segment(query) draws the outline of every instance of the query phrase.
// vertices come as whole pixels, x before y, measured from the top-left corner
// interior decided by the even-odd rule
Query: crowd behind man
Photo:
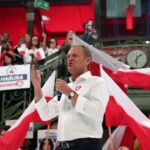
[[[70,48],[71,43],[72,45],[73,38],[73,34],[75,34],[77,33],[73,30],[69,30],[66,35],[66,39],[62,45],[59,45],[56,37],[47,37],[46,34],[43,34],[43,40],[41,41],[38,35],[31,35],[27,33],[23,35],[18,35],[18,42],[15,46],[11,38],[11,36],[9,32],[4,32],[0,34],[0,66],[17,65],[31,63],[35,63],[39,62],[49,56],[59,51],[63,51],[63,52],[67,53]],[[84,26],[85,31],[83,34],[79,35],[81,39],[92,45],[95,40],[96,42],[95,33],[95,29],[93,24],[92,24],[89,19],[88,21]]]
[[[57,43],[58,43],[57,39],[54,37],[48,38],[45,36],[42,38],[46,38],[48,39],[43,39],[43,43],[40,39],[38,35],[31,35],[27,33],[27,34],[18,36],[18,42],[15,46],[13,43],[10,38],[10,33],[8,32],[3,32],[0,36],[0,66],[14,65],[18,65],[23,64],[32,63],[40,61],[53,54],[56,52],[58,52],[60,47]]]

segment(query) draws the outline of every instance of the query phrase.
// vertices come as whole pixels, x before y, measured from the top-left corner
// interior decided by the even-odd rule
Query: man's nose
[[[69,62],[73,61],[73,57],[71,55],[68,59],[68,63]]]

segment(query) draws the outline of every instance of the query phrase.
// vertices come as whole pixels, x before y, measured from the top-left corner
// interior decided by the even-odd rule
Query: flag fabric
[[[41,122],[49,125],[50,121],[44,122],[41,120],[35,108],[34,99],[32,102],[20,117],[10,129],[5,133],[4,137],[0,138],[0,150],[7,150],[11,148],[11,150],[17,150],[23,143],[27,132],[30,124],[32,122]],[[42,88],[43,94],[44,96],[48,96],[46,98],[47,101],[49,101],[53,95],[54,89],[55,77],[56,75],[55,70],[46,82]]]
[[[38,61],[45,59],[46,58],[43,48],[40,48],[36,50],[35,53],[37,60],[40,60]]]
[[[115,82],[115,84],[116,82],[118,86],[126,93],[127,93],[127,87],[124,83],[120,82],[117,78],[114,78],[112,74],[114,74],[112,73],[114,72],[109,69],[105,67],[103,67],[103,68],[106,72]],[[97,76],[101,76],[100,69],[100,65],[94,62],[91,62],[90,67],[89,65],[89,69],[92,74],[92,75]]]
[[[133,150],[134,148],[135,138],[136,140],[135,136],[130,128],[126,126],[119,126],[113,131],[112,135],[112,139],[113,145],[114,150],[118,150],[120,148],[120,150],[121,150],[121,148],[125,148],[129,150]],[[110,143],[110,139],[108,139],[103,146],[102,150],[111,150]]]
[[[41,17],[42,21],[50,21],[50,17],[48,16],[42,15]]]
[[[120,126],[118,127],[113,131],[112,135],[112,139],[116,139],[114,140],[113,141],[113,146],[114,150],[117,150],[119,147],[123,137],[124,132],[125,134],[126,126]],[[103,146],[102,150],[111,150],[110,143],[110,139],[108,139]]]
[[[135,137],[135,136],[132,131],[129,127],[126,127],[125,131],[123,135],[122,140],[120,144],[120,147],[124,147],[123,146],[128,148],[130,150],[134,149],[134,142],[136,138]]]
[[[21,45],[21,46],[17,48],[17,49],[19,53],[19,55],[23,56],[23,54],[24,56],[26,51],[27,51],[26,45],[24,44]]]
[[[129,126],[132,131],[139,140],[140,142],[140,150],[147,150],[148,147],[150,147],[150,142],[149,144],[150,138],[150,121],[136,106],[129,98],[117,85],[106,73],[101,66],[101,75],[104,79],[107,85],[108,85],[108,89],[110,93],[111,96],[106,109],[106,122],[108,126],[114,126],[125,125]]]
[[[150,90],[150,68],[141,68],[143,69],[128,70],[124,70],[120,69],[116,72],[111,72],[113,73],[109,76],[111,76],[113,80],[117,81],[125,85],[137,87],[142,88],[148,90]]]
[[[46,34],[45,33],[44,22],[49,21],[50,21],[50,18],[48,16],[42,15],[41,18],[41,23],[42,31],[42,35]]]
[[[129,66],[119,61],[106,53],[102,51],[97,49],[91,45],[90,45],[82,40],[78,37],[75,35],[73,35],[73,45],[82,45],[88,48],[91,52],[92,56],[92,60],[97,63],[100,64],[113,71],[118,71],[118,69],[125,69],[125,70],[129,68]]]

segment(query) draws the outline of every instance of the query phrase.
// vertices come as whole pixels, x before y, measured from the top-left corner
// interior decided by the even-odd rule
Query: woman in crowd
[[[57,46],[58,46],[56,38],[52,38],[48,41],[47,46],[47,56],[49,56],[53,54],[54,53],[58,52],[59,50]]]
[[[4,57],[4,62],[3,66],[15,65],[14,64],[14,56],[13,58],[12,54],[8,53],[6,53]]]
[[[28,50],[28,52],[27,50],[24,56],[24,63],[31,63],[37,61],[35,55],[35,51],[40,48],[40,40],[38,36],[37,35],[33,35],[30,39],[29,41]]]
[[[43,139],[40,145],[40,150],[53,150],[54,146],[52,140],[51,139],[45,140],[47,139]],[[46,143],[47,142],[49,143]],[[47,147],[47,148],[46,149],[46,147]]]
[[[13,52],[11,48],[10,50],[10,45],[8,43],[8,41],[7,43],[4,39],[1,44],[0,53],[0,66],[3,66],[4,62],[4,58],[7,53],[11,54],[13,57]]]

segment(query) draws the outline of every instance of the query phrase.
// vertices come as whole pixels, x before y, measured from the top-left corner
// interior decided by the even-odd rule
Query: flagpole
[[[45,144],[46,150],[47,150],[48,146],[48,137],[49,135],[50,125],[47,126],[46,137],[46,146]]]
[[[114,150],[113,142],[112,137],[111,127],[109,125],[108,130],[109,134],[110,144],[111,150]]]

